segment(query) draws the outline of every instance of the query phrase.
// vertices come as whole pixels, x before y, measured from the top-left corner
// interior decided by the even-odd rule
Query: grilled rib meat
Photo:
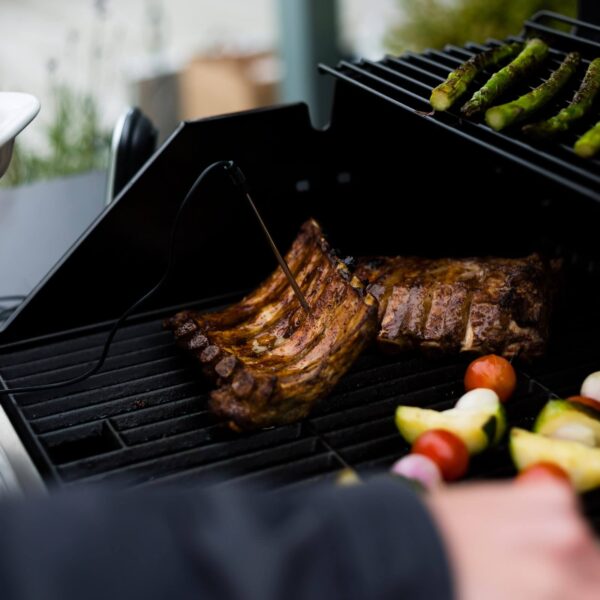
[[[282,270],[278,268],[262,285],[239,302],[219,312],[207,313],[184,311],[165,321],[165,327],[172,329],[179,345],[193,352],[209,377],[216,381],[217,389],[211,393],[210,407],[213,412],[229,421],[231,427],[238,430],[262,428],[296,421],[307,416],[314,404],[329,393],[339,379],[349,368],[368,342],[375,338],[377,327],[377,303],[364,289],[362,284],[335,255],[326,241],[318,224],[312,219],[304,224],[286,257],[287,262],[311,308],[311,314],[307,315],[298,302]]]
[[[419,349],[427,352],[448,353],[459,352],[494,353],[509,357],[533,358],[543,353],[547,342],[551,307],[554,288],[552,274],[559,267],[555,263],[547,264],[536,254],[520,259],[486,258],[455,259],[391,258],[361,259],[355,275],[370,284],[368,289],[378,299],[380,327],[378,343],[387,350]]]

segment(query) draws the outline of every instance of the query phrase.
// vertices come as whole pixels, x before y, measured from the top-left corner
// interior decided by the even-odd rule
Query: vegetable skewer
[[[446,111],[466,92],[469,86],[478,73],[487,68],[496,66],[505,59],[513,57],[522,50],[523,45],[519,43],[512,43],[497,47],[476,55],[471,58],[454,71],[449,74],[447,79],[432,91],[430,102],[434,110],[439,111]]]
[[[510,436],[510,451],[515,465],[521,474],[518,479],[533,479],[545,473],[568,479],[576,491],[583,492],[600,487],[600,372],[596,372],[587,377],[581,388],[582,396],[573,396],[566,400],[549,400],[538,416],[531,432],[517,428],[512,428]]]
[[[507,89],[521,78],[527,75],[539,65],[547,56],[550,48],[541,40],[537,38],[530,39],[521,53],[509,64],[493,75],[483,87],[473,95],[470,101],[465,104],[461,110],[464,115],[469,117],[491,105],[493,101]]]
[[[589,113],[594,102],[600,91],[600,58],[596,58],[589,66],[583,81],[570,104],[556,115],[546,121],[530,124],[523,127],[523,132],[532,137],[539,139],[549,139],[557,136],[566,133],[574,123],[584,117]]]
[[[556,96],[574,74],[580,61],[580,55],[574,52],[569,54],[557,70],[553,72],[550,78],[544,83],[530,92],[511,102],[488,109],[485,116],[486,123],[495,130],[499,131],[526,118],[547,104],[550,100]]]
[[[396,424],[402,436],[412,444],[411,453],[398,460],[390,469],[393,474],[416,481],[427,490],[436,489],[443,481],[451,481],[461,478],[467,471],[471,454],[476,454],[498,443],[506,430],[506,417],[499,394],[504,402],[513,394],[516,384],[516,375],[511,364],[500,356],[488,355],[475,360],[469,365],[465,377],[465,387],[467,391],[456,403],[454,408],[442,412],[411,406],[398,406],[396,413]]]

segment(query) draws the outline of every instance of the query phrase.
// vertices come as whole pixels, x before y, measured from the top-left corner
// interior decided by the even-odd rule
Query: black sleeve
[[[0,599],[13,600],[171,599],[328,600],[380,599],[441,600],[452,597],[450,575],[439,535],[420,499],[404,484],[387,479],[345,489],[331,487],[315,489],[304,493],[260,493],[237,489],[207,491],[191,490],[125,493],[89,491],[54,494],[49,497],[0,503]]]

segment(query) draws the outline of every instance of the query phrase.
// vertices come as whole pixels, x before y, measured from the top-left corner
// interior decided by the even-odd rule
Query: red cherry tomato
[[[438,429],[428,431],[419,436],[412,446],[412,453],[425,455],[436,463],[446,481],[452,481],[460,478],[466,473],[469,462],[469,455],[468,450],[464,442],[454,434],[445,430]]]
[[[517,475],[516,481],[520,483],[534,483],[534,482],[552,478],[564,481],[571,485],[569,476],[561,467],[549,462],[541,462],[530,466]]]
[[[600,413],[600,402],[588,397],[582,396],[572,396],[566,399],[569,401],[576,404],[580,404],[590,408]]]
[[[489,388],[496,392],[502,402],[506,402],[514,392],[516,385],[516,374],[511,364],[505,359],[496,355],[486,355],[475,360],[468,366],[464,380],[464,384],[467,391],[478,388]]]

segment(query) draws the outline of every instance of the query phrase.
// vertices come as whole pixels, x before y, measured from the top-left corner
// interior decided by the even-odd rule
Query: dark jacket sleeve
[[[140,493],[84,491],[55,494],[49,497],[0,503],[0,599],[13,600],[173,599],[326,600],[382,599],[441,600],[452,597],[450,575],[439,535],[420,499],[404,484],[387,479],[345,489],[331,487],[314,489],[303,493],[260,493],[237,489],[203,491],[190,489]]]

